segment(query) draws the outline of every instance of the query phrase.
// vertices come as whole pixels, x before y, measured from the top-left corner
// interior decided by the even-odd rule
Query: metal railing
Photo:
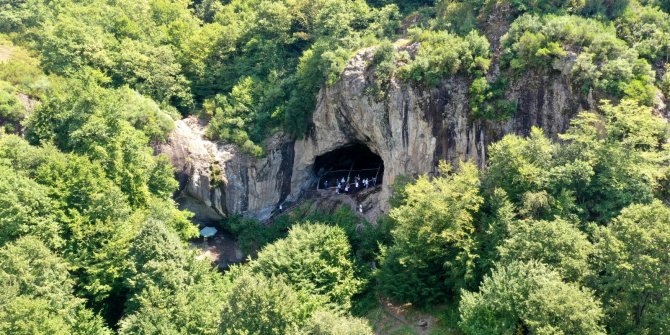
[[[344,174],[346,171],[346,176],[345,183],[349,184],[350,182],[352,173],[356,173],[359,175],[363,174],[364,176],[368,171],[370,172],[374,171],[374,180],[378,182],[379,180],[379,174],[381,170],[382,166],[381,164],[378,168],[362,169],[352,170],[354,169],[344,170],[339,170],[329,171],[322,174],[318,179],[316,188],[317,190],[326,189],[334,189],[340,180],[341,175],[344,179]],[[326,187],[322,185],[324,185],[323,180],[330,180],[327,178],[332,178],[333,175],[337,175],[334,179],[337,181],[332,186]],[[372,176],[372,174],[369,175]]]

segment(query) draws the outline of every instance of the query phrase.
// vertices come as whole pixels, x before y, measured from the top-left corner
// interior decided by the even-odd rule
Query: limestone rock
[[[177,127],[167,143],[158,150],[169,155],[177,170],[180,182],[179,200],[184,207],[193,209],[201,220],[218,220],[228,214],[243,214],[261,219],[267,219],[280,203],[299,200],[304,191],[314,188],[317,178],[314,165],[316,158],[339,148],[356,143],[365,145],[384,161],[383,185],[381,190],[374,198],[376,203],[366,203],[366,217],[372,221],[381,213],[388,211],[388,200],[394,180],[400,175],[413,176],[435,172],[439,161],[473,160],[483,167],[485,163],[487,145],[510,133],[526,135],[533,126],[543,127],[548,135],[553,137],[567,129],[570,118],[583,109],[593,107],[593,99],[573,91],[569,78],[571,59],[554,65],[555,69],[551,74],[530,72],[510,81],[506,99],[517,102],[518,110],[509,120],[497,122],[473,119],[468,105],[470,79],[458,76],[447,78],[436,88],[428,88],[415,84],[393,79],[382,98],[369,95],[366,89],[374,79],[368,70],[368,64],[374,54],[374,47],[361,51],[350,61],[336,83],[320,91],[309,132],[305,138],[294,141],[281,135],[271,138],[266,145],[266,155],[261,158],[248,157],[233,146],[210,142],[203,137],[205,124],[193,118],[177,121]],[[401,46],[411,55],[415,52],[417,45]]]
[[[205,223],[218,221],[230,214],[243,214],[261,219],[269,216],[271,211],[288,196],[293,162],[293,143],[279,133],[270,139],[266,148],[267,155],[258,159],[241,152],[236,146],[214,142],[205,138],[204,133],[207,123],[194,117],[190,117],[176,122],[176,127],[166,144],[157,147],[157,152],[168,155],[175,169],[180,186],[176,198],[182,207],[193,211],[196,215],[196,221]]]
[[[511,119],[501,122],[475,120],[470,113],[468,104],[469,80],[458,76],[445,79],[437,88],[426,88],[419,85],[393,80],[384,99],[378,99],[365,93],[370,77],[366,72],[368,62],[374,54],[374,48],[369,48],[360,52],[351,60],[336,84],[321,90],[313,117],[313,125],[309,134],[304,140],[296,141],[292,188],[294,194],[311,185],[313,174],[312,164],[318,156],[352,143],[363,143],[384,160],[383,190],[379,198],[378,212],[388,211],[387,199],[390,195],[390,186],[398,175],[414,176],[435,172],[439,161],[473,160],[482,166],[485,162],[487,145],[509,133],[528,134],[532,126],[543,127],[549,136],[555,136],[566,129],[571,117],[589,104],[573,92],[567,76],[560,74],[551,75],[531,74],[512,80],[506,99],[518,102],[518,111]],[[571,64],[561,64],[567,68]]]

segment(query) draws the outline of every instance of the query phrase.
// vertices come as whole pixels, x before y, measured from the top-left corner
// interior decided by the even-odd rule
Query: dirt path
[[[12,47],[5,45],[1,45],[0,43],[0,62],[4,62],[8,61],[11,57],[12,53],[13,52]]]
[[[240,249],[238,244],[234,237],[226,232],[220,231],[214,237],[208,238],[206,242],[201,238],[195,241],[191,242],[191,245],[199,250],[200,254],[197,259],[204,259],[208,258],[211,262],[216,263],[221,269],[225,269],[230,265],[244,261],[244,255]]]
[[[395,304],[385,298],[380,298],[379,307],[371,312],[367,317],[374,329],[376,335],[430,335],[434,334],[447,335],[460,335],[457,331],[443,324],[442,320],[437,318],[438,312],[433,315],[419,311],[410,304]]]

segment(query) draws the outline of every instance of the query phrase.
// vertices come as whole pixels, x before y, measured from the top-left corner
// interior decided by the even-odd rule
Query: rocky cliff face
[[[336,84],[321,90],[313,117],[313,124],[306,138],[294,142],[279,135],[268,141],[266,157],[256,159],[240,153],[234,146],[217,144],[203,138],[204,125],[191,118],[179,122],[168,143],[159,150],[170,155],[178,173],[181,185],[180,200],[184,207],[194,210],[202,220],[217,220],[226,215],[240,213],[265,220],[280,203],[297,200],[304,191],[314,186],[315,178],[314,164],[317,157],[355,142],[364,144],[384,160],[383,186],[372,212],[372,218],[388,209],[387,200],[390,195],[390,186],[398,175],[414,176],[435,171],[438,161],[472,160],[484,165],[487,145],[508,133],[527,134],[532,126],[543,127],[549,136],[553,136],[565,130],[571,117],[582,109],[592,107],[593,102],[572,91],[569,80],[570,60],[556,66],[558,71],[551,75],[530,73],[511,80],[506,98],[518,102],[517,114],[505,122],[474,120],[470,113],[468,103],[469,80],[461,77],[446,78],[438,88],[429,89],[393,79],[385,97],[379,99],[365,93],[373,78],[366,68],[375,51],[371,48],[361,51],[351,60]],[[404,47],[410,51],[417,45]]]
[[[226,145],[209,141],[204,137],[205,123],[193,117],[176,122],[176,127],[166,143],[157,148],[157,152],[168,154],[175,168],[180,185],[177,199],[181,206],[192,211],[196,214],[195,220],[202,223],[216,222],[231,214],[242,214],[259,218],[267,218],[278,203],[284,201],[290,192],[290,184],[293,161],[293,143],[280,135],[273,136],[267,147],[267,155],[262,158],[251,157],[241,152],[234,145]]]
[[[461,77],[446,78],[439,87],[431,89],[393,80],[385,98],[379,100],[365,93],[372,77],[365,71],[375,50],[368,49],[361,52],[353,58],[336,84],[321,91],[313,118],[313,126],[308,137],[295,143],[295,159],[292,186],[294,193],[308,186],[315,157],[354,142],[364,143],[383,159],[385,167],[383,188],[378,209],[381,213],[387,210],[387,200],[390,195],[390,186],[398,175],[414,176],[434,172],[439,161],[473,160],[484,165],[487,145],[508,133],[527,134],[532,126],[542,126],[551,137],[566,130],[570,117],[590,104],[572,91],[567,75],[529,75],[512,80],[506,99],[518,102],[518,111],[512,118],[504,122],[474,120],[470,113],[468,103],[469,80]],[[560,64],[568,74],[570,64]]]

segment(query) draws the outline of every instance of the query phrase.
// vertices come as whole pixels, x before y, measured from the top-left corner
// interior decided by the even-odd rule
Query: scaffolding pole
[[[349,183],[350,177],[350,175],[352,171],[355,164],[355,161],[353,161],[351,166],[347,175],[346,183]]]
[[[380,164],[377,170],[375,177],[375,185],[373,186],[377,186],[378,177],[380,170],[382,166],[382,164]]]

